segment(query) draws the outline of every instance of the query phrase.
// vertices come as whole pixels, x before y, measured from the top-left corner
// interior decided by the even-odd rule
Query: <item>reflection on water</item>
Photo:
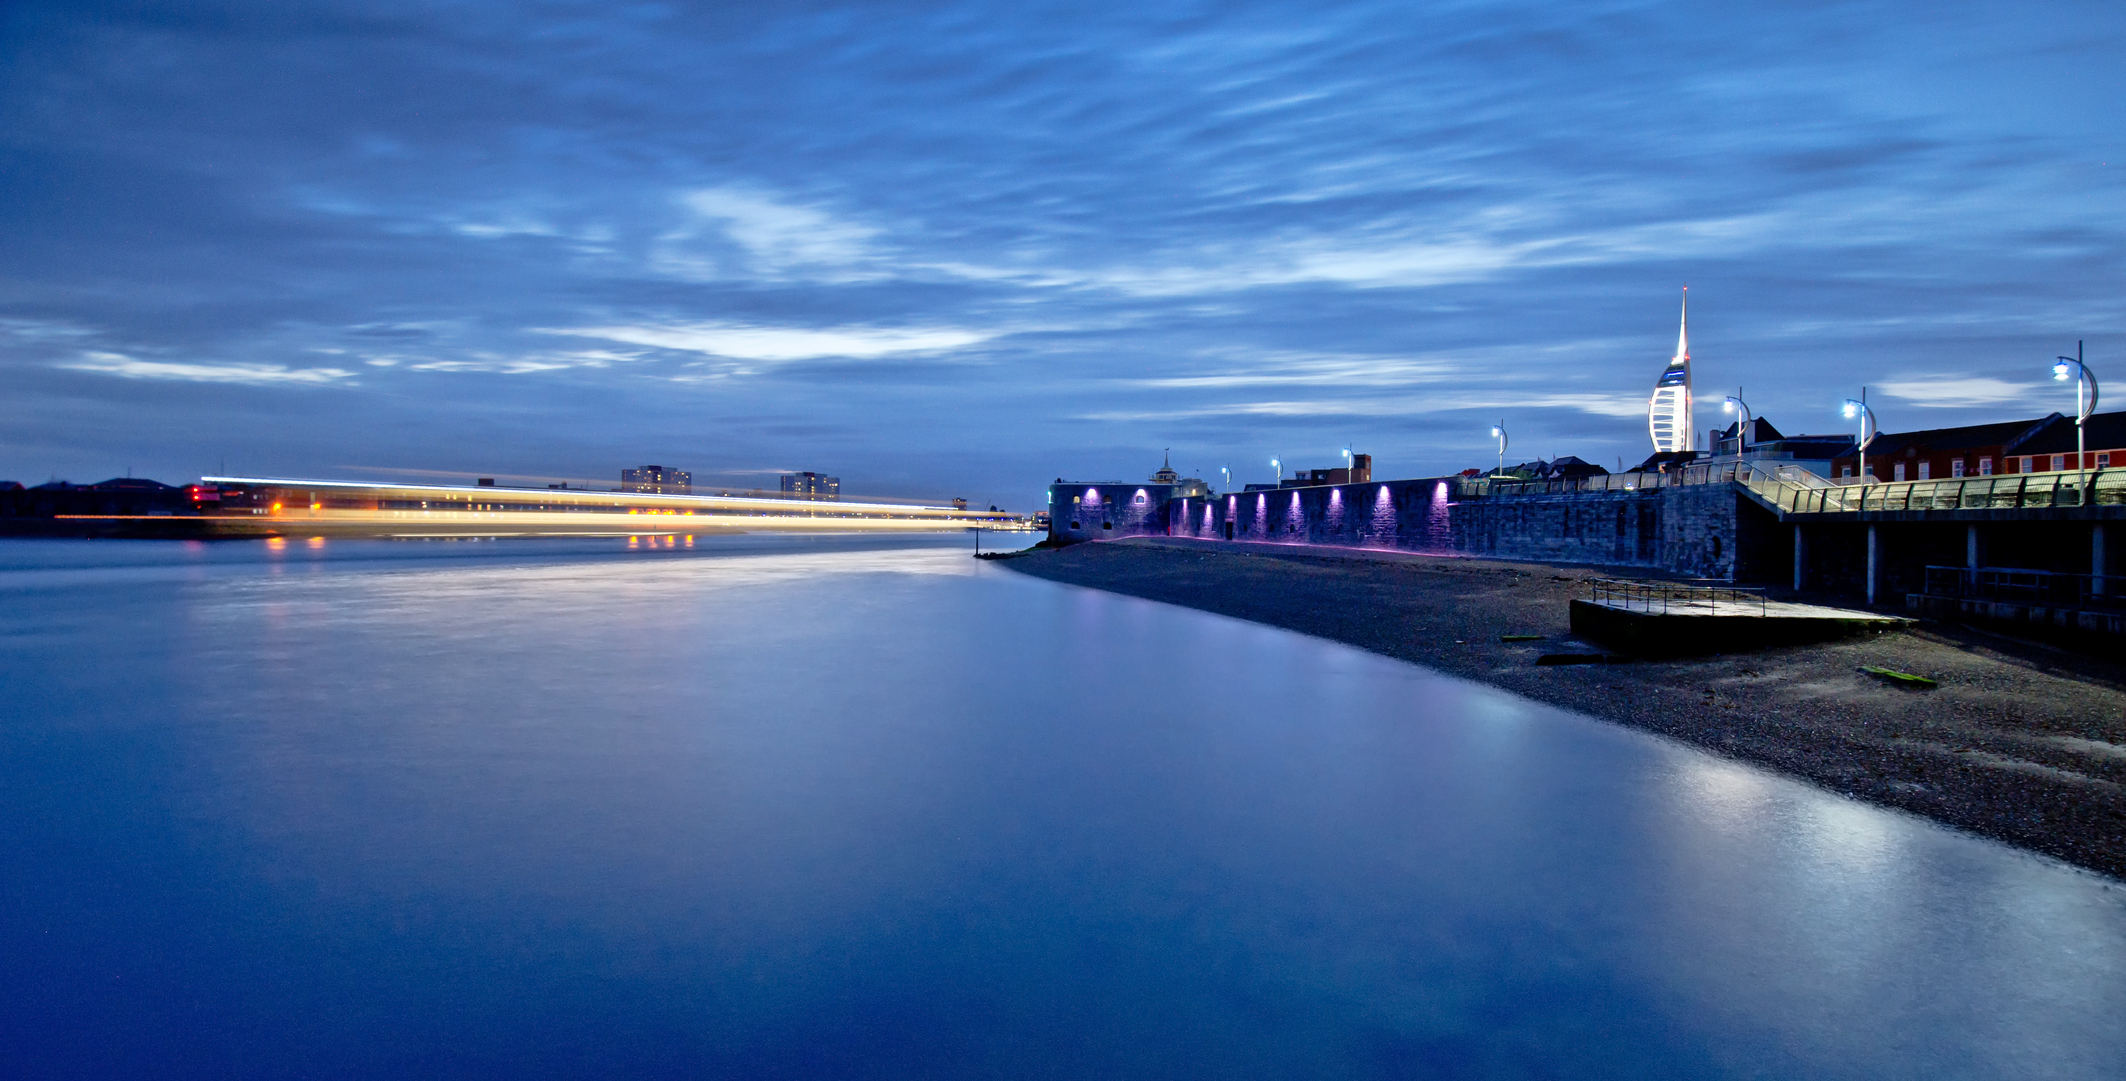
[[[1,980],[20,989],[0,1006],[0,1055],[32,1075],[384,1076],[2100,1077],[2126,1062],[2126,903],[2098,878],[1627,731],[1332,644],[1216,617],[1028,579],[968,558],[962,539],[704,537],[693,550],[620,541],[0,547],[0,692],[14,708],[1,734]]]

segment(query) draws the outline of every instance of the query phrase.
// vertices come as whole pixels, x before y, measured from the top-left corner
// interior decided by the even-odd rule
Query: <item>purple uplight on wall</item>
[[[1373,509],[1370,515],[1370,529],[1373,542],[1382,546],[1393,547],[1397,529],[1396,513],[1391,492],[1388,486],[1382,484],[1378,489]]]
[[[1449,517],[1448,484],[1443,480],[1436,483],[1425,513],[1423,545],[1426,551],[1447,551],[1452,549],[1452,537]]]

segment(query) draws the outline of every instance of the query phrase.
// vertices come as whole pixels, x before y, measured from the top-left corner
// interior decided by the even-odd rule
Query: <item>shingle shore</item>
[[[2126,879],[2126,666],[1952,625],[1930,624],[1877,638],[1685,660],[1538,667],[1538,655],[1601,649],[1570,635],[1568,605],[1603,569],[1285,546],[1156,539],[1091,543],[1004,560],[999,564],[1029,575],[1223,614],[1326,638],[1504,688],[1517,694],[1660,733],[1719,753],[1794,774],[1833,790],[1905,810]],[[1864,664],[1924,675],[1940,685],[1913,691],[1859,671]],[[1542,641],[1501,643],[1502,634],[1545,634]]]

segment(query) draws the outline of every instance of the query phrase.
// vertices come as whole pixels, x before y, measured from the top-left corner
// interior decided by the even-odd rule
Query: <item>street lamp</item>
[[[1274,457],[1271,461],[1273,468],[1273,478],[1276,482],[1276,486],[1281,488],[1282,484],[1281,462],[1279,458]]]
[[[1503,419],[1491,431],[1492,436],[1498,440],[1498,468],[1493,476],[1499,476],[1503,474],[1503,456],[1509,442]]]
[[[1741,425],[1738,429],[1737,457],[1740,458],[1746,450],[1750,427],[1753,421],[1753,415],[1746,403],[1740,396],[1742,389],[1738,387],[1737,395],[1727,396],[1724,406],[1725,411],[1732,413],[1739,407],[1743,415]]]
[[[1225,489],[1229,495],[1232,491],[1232,478],[1230,465],[1222,466],[1220,470],[1225,479]]]
[[[2057,356],[2053,369],[2054,379],[2062,381],[2075,377],[2077,392],[2077,414],[2076,421],[2077,443],[2076,466],[2083,504],[2088,502],[2086,478],[2083,474],[2085,458],[2084,425],[2086,420],[2096,409],[2098,397],[2098,382],[2082,360],[2083,343],[2078,340],[2076,357]]]
[[[1858,444],[1859,468],[1862,484],[1871,479],[1867,471],[1865,457],[1865,448],[1879,432],[1879,425],[1872,411],[1866,404],[1866,389],[1864,386],[1859,400],[1847,399],[1844,404],[1843,415],[1847,418],[1861,418],[1861,439]]]

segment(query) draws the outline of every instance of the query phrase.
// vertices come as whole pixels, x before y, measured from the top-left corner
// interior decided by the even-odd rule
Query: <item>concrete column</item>
[[[1875,524],[1868,524],[1866,535],[1865,593],[1866,602],[1871,606],[1876,603],[1878,587],[1879,561],[1879,551],[1878,528]]]
[[[1806,540],[1802,526],[1797,523],[1792,528],[1793,550],[1793,590],[1800,591],[1806,587]]]
[[[2104,523],[2099,522],[2092,525],[2092,575],[2101,576],[2108,574],[2108,563],[2106,557],[2106,528]],[[2105,591],[2105,584],[2100,577],[2092,581],[2092,592],[2102,595]]]
[[[1967,569],[1978,570],[1982,565],[1982,555],[1979,524],[1973,523],[1967,526]]]

